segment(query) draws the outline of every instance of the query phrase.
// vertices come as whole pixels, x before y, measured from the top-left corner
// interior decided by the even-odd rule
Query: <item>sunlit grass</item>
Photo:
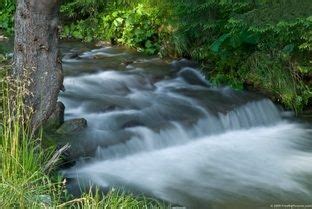
[[[52,151],[46,150],[43,151],[40,146],[40,139],[31,136],[28,127],[28,108],[25,108],[23,101],[23,96],[26,92],[26,89],[22,82],[8,80],[2,82],[2,99],[3,103],[2,130],[0,141],[0,156],[1,168],[0,173],[1,177],[0,182],[0,204],[1,208],[31,208],[44,207],[53,203],[51,201],[58,201],[62,190],[60,183],[53,183],[44,169],[44,165],[48,162],[52,155]]]

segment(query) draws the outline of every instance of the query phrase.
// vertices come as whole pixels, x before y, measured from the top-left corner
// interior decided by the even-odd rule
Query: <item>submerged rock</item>
[[[131,120],[127,122],[122,125],[122,129],[130,128],[139,126],[143,126],[145,125],[141,122],[133,120]]]
[[[95,46],[98,47],[105,47],[112,46],[111,42],[109,41],[100,41],[96,43]]]
[[[79,59],[79,53],[77,52],[69,52],[71,53],[67,53],[63,56],[63,60],[75,59]]]
[[[79,119],[74,119],[66,121],[62,124],[62,125],[56,132],[60,134],[71,134],[82,131],[84,129],[87,127],[87,120],[83,118],[77,118]]]
[[[127,66],[134,63],[134,61],[132,60],[126,60],[122,62],[121,65]]]
[[[177,74],[181,77],[188,83],[192,85],[197,85],[206,87],[210,87],[210,85],[203,77],[199,72],[192,68],[187,67],[185,68],[184,68]]]
[[[197,66],[198,65],[194,62],[190,60],[185,59],[181,59],[179,60],[174,60],[171,64],[171,65],[174,69],[178,71],[186,67],[196,68]]]
[[[48,129],[56,129],[60,127],[64,122],[64,113],[65,107],[63,103],[61,102],[57,102],[55,109],[52,114],[44,125],[45,128]]]

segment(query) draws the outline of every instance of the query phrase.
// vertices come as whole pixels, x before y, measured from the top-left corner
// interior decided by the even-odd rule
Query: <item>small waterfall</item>
[[[69,74],[64,81],[67,91],[59,98],[66,104],[66,118],[85,117],[90,125],[84,132],[74,136],[73,149],[79,157],[87,153],[93,157],[87,161],[80,159],[74,167],[64,172],[69,178],[77,178],[81,183],[90,182],[103,187],[122,187],[174,203],[194,208],[252,208],[269,207],[270,204],[279,202],[286,203],[309,203],[312,197],[311,189],[312,155],[311,130],[303,125],[288,121],[282,117],[283,113],[269,100],[253,93],[234,91],[227,87],[214,87],[195,69],[188,66],[185,60],[180,63],[176,61],[171,65],[154,58],[136,57],[131,65],[121,67],[121,71],[113,70],[120,67],[117,60],[132,54],[112,48],[106,48],[87,52],[79,56],[79,65],[69,60],[68,65],[74,65],[78,68],[73,73],[73,67],[68,67],[67,71]],[[83,62],[97,69],[86,72]]]
[[[100,156],[91,163],[73,168],[67,175],[78,176],[82,182],[84,178],[104,187],[111,186],[120,187],[127,186],[136,191],[140,191],[171,202],[195,208],[204,208],[208,205],[225,205],[219,208],[231,207],[231,202],[238,202],[235,204],[248,203],[268,204],[277,201],[292,203],[294,201],[300,201],[307,204],[311,199],[311,190],[312,154],[300,149],[301,145],[308,144],[307,132],[299,126],[285,123],[281,123],[272,127],[260,127],[243,130],[234,130],[221,134],[202,137],[195,140],[189,140],[185,144],[157,150],[148,150],[121,158],[108,160]],[[175,132],[175,137],[181,137]]]
[[[176,145],[179,145],[196,140],[204,136],[216,135],[231,130],[247,129],[253,127],[270,125],[280,121],[280,114],[270,100],[261,100],[263,101],[249,103],[244,106],[232,111],[227,114],[220,114],[216,116],[206,113],[207,115],[191,126],[186,126],[176,122],[171,122],[170,126],[166,129],[160,130],[156,132],[148,128],[142,126],[129,128],[127,130],[133,133],[133,137],[125,142],[104,148],[98,147],[96,156],[101,159],[119,158],[119,157],[144,151],[150,151]],[[115,119],[106,119],[106,121],[112,121]]]

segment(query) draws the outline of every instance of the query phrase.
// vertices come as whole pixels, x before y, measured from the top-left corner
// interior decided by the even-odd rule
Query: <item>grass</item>
[[[68,208],[91,209],[95,208],[116,209],[158,209],[165,208],[164,204],[152,199],[150,199],[143,197],[137,197],[133,195],[125,193],[121,191],[110,191],[107,195],[103,197],[99,193],[93,194],[91,192],[83,195],[81,198],[71,200],[57,206],[60,208],[64,208],[64,207]]]
[[[24,82],[11,81],[1,78],[2,110],[0,132],[0,208],[91,208],[107,208],[111,209],[128,208],[133,208],[137,209],[146,208],[166,208],[163,204],[155,200],[139,197],[119,191],[112,191],[103,196],[98,192],[94,193],[90,192],[85,194],[79,198],[74,199],[66,192],[66,181],[54,171],[58,156],[53,148],[43,149],[41,145],[42,137],[32,136],[27,126],[29,113],[28,109],[23,102],[24,97],[27,93],[23,84]]]
[[[46,172],[49,168],[44,167],[49,161],[53,154],[52,150],[42,150],[40,146],[40,139],[31,135],[27,127],[29,115],[29,109],[24,106],[23,99],[27,92],[26,87],[23,82],[7,78],[2,78],[1,84],[2,88],[2,107],[3,113],[1,116],[0,156],[0,204],[1,208],[43,208],[53,204],[57,204],[60,200],[61,195],[64,190],[64,186],[59,181],[53,182],[50,177],[48,172]]]

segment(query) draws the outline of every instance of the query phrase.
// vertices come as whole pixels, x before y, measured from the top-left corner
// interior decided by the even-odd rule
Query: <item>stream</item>
[[[75,180],[83,188],[90,183],[104,188],[121,188],[137,194],[142,194],[189,208],[237,209],[252,208],[269,208],[273,204],[312,204],[312,138],[311,125],[303,122],[276,106],[268,99],[261,95],[252,92],[236,91],[228,87],[217,87],[208,82],[193,62],[185,60],[172,61],[144,55],[119,47],[106,47],[94,49],[82,44],[68,42],[61,47],[63,52],[64,84],[66,91],[60,95],[60,99],[66,106],[65,119],[79,118],[84,117],[88,122],[88,128],[73,135],[70,140],[72,146],[71,154],[77,161],[74,166],[64,171],[66,176]]]

